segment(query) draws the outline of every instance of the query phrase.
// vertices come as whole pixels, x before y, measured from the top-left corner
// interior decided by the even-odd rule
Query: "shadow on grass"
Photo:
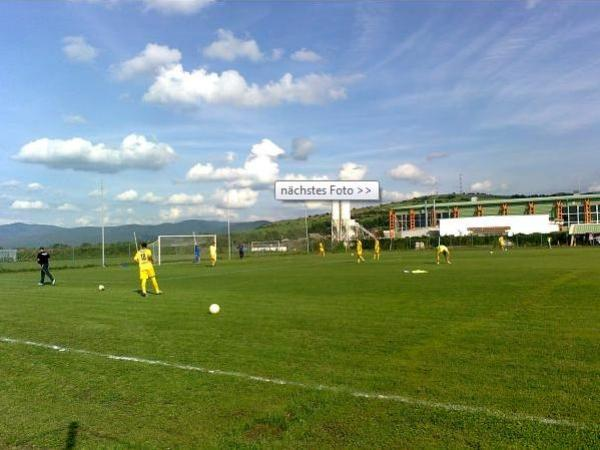
[[[69,424],[66,441],[65,444],[65,449],[71,449],[75,448],[77,439],[77,436],[79,428],[79,423],[75,421],[74,421]]]

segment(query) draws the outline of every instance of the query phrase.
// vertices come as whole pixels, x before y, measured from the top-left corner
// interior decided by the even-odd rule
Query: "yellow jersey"
[[[374,250],[376,253],[380,253],[380,244],[378,240],[376,240],[375,243]]]
[[[356,251],[358,255],[362,254],[363,250],[363,246],[361,241],[359,239],[356,244]]]
[[[151,267],[153,267],[152,262],[152,253],[150,249],[146,248],[143,248],[136,252],[134,257],[134,261],[138,263],[140,269],[145,269]]]
[[[449,254],[449,251],[447,247],[443,245],[439,245],[436,249],[436,251],[438,255],[444,253]]]
[[[217,257],[217,252],[216,247],[214,244],[209,246],[209,253],[210,259],[216,259]]]

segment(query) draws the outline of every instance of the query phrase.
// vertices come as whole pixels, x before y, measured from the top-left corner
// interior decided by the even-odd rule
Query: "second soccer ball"
[[[209,312],[212,314],[216,314],[220,312],[220,306],[217,304],[211,304],[209,308]]]

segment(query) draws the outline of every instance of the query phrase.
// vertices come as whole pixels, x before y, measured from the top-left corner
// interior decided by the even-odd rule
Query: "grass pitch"
[[[243,261],[222,261],[215,269],[189,264],[168,264],[156,269],[164,296],[139,297],[136,267],[88,268],[55,271],[57,286],[38,287],[36,272],[0,273],[0,337],[66,347],[68,352],[21,343],[0,341],[0,447],[203,447],[274,448],[493,447],[598,447],[600,440],[600,306],[599,302],[600,252],[594,249],[539,249],[490,254],[483,250],[453,251],[453,265],[434,265],[432,252],[383,252],[381,261],[357,265],[349,255],[250,258]],[[213,317],[207,313],[210,303],[221,304],[221,313]],[[158,364],[113,358],[127,356],[162,362]],[[405,269],[425,269],[427,274],[404,274]],[[397,397],[369,398],[353,395],[359,393]],[[224,372],[206,373],[192,368],[216,369]],[[294,383],[279,384],[268,381],[274,378]]]

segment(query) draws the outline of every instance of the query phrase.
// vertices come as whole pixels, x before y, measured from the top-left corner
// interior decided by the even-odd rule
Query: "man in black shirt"
[[[40,247],[39,252],[37,256],[37,261],[41,268],[41,278],[39,284],[40,286],[44,285],[45,277],[47,275],[51,281],[52,285],[55,285],[56,281],[52,274],[50,273],[49,268],[49,264],[50,254],[43,248],[45,247]]]

